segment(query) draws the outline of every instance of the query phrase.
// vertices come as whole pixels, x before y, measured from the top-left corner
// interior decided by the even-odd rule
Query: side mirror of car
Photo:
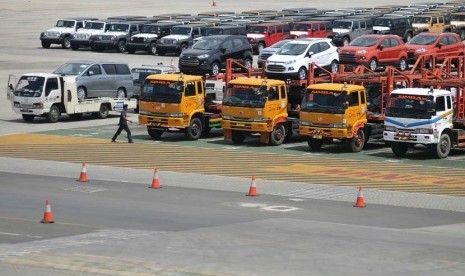
[[[90,70],[91,71],[88,71],[87,75],[89,76],[93,76],[94,74],[94,72]]]
[[[380,50],[382,50],[386,47],[383,45],[379,45],[378,48]]]
[[[442,43],[438,43],[437,46],[437,48],[440,48],[438,49],[442,48],[443,44]]]
[[[309,57],[313,57],[311,56],[315,53],[313,52],[308,52],[307,55]]]
[[[222,47],[221,49],[220,49],[222,53],[225,53],[227,49]]]

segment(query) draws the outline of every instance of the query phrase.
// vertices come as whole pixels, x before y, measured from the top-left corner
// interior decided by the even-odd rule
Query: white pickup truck
[[[77,95],[76,76],[61,76],[56,74],[44,73],[30,73],[21,75],[16,83],[16,77],[12,75],[9,76],[7,98],[11,101],[12,109],[17,113],[21,114],[23,119],[28,122],[33,121],[35,117],[46,117],[49,122],[57,122],[61,114],[66,114],[72,117],[80,117],[85,113],[91,113],[93,117],[102,119],[107,117],[110,110],[122,110],[124,104],[128,104],[128,108],[136,108],[137,103],[137,99],[117,99],[108,97],[94,98],[79,100]]]

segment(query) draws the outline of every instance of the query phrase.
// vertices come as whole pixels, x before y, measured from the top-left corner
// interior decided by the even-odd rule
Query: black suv
[[[373,33],[378,34],[392,34],[400,36],[404,41],[404,42],[408,42],[413,36],[413,31],[410,20],[406,17],[386,16],[388,17],[381,17],[374,19],[373,26]]]
[[[193,45],[192,49],[188,49],[182,52],[179,59],[179,68],[181,72],[190,74],[199,75],[207,74],[216,75],[220,73],[221,69],[225,68],[227,58],[228,59],[234,59],[241,62],[245,67],[251,67],[253,59],[252,51],[252,47],[245,36],[235,35],[216,35],[203,38]]]
[[[172,26],[179,25],[176,23],[151,23],[143,26],[140,33],[131,36],[130,42],[127,43],[127,49],[128,53],[133,54],[138,50],[147,51],[152,54],[155,55],[157,52],[156,42],[161,38],[166,36],[170,34]]]

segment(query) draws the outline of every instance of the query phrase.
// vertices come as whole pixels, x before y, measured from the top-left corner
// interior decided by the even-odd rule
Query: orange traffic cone
[[[217,1],[213,0],[212,4],[213,8],[215,6],[217,6],[216,2]]]
[[[155,167],[153,179],[152,181],[152,185],[148,188],[159,189],[160,187],[160,185],[158,175],[158,169],[156,168]]]
[[[363,191],[361,186],[360,185],[359,190],[356,202],[354,206],[354,207],[358,207],[362,208],[367,206],[364,203]]]
[[[42,221],[41,219],[41,223],[54,223],[52,214],[51,210],[50,201],[48,200],[46,200],[46,206],[44,214],[44,217]]]
[[[82,167],[79,179],[78,181],[81,182],[88,182],[87,178],[87,174],[86,163],[82,163]]]
[[[253,175],[251,183],[249,190],[249,194],[248,192],[247,196],[257,196],[256,189],[255,175],[254,177]]]

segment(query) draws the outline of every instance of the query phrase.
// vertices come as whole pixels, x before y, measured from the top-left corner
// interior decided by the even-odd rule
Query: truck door
[[[360,101],[359,96],[359,92],[357,91],[352,91],[348,96],[348,107],[346,112],[347,114],[346,121],[347,119],[347,125],[352,126],[356,124],[358,117],[360,117],[361,113]]]
[[[439,17],[433,16],[431,19],[429,30],[431,32],[437,32],[441,33],[443,31],[444,23],[444,19],[443,17]]]
[[[438,96],[436,99],[436,116],[438,116],[440,117],[449,110],[451,109],[450,102],[450,100],[446,101],[446,97],[444,96]],[[438,121],[438,125],[439,124],[442,126],[447,123],[451,116],[450,114],[450,116],[446,116],[440,119],[440,121]]]
[[[203,105],[203,99],[197,96],[195,85],[195,82],[187,82],[185,85],[185,89],[183,98],[181,102],[180,111],[180,112],[185,113],[192,115],[195,111],[199,109],[199,106]]]
[[[270,86],[268,90],[268,99],[264,110],[265,114],[264,115],[274,119],[281,113],[281,106],[280,95],[279,91],[280,91],[278,86]]]
[[[51,78],[47,78],[45,86],[45,94],[44,109],[48,109],[55,103],[60,103],[62,99],[62,96],[61,91],[59,88],[59,81],[57,77],[49,77]]]

